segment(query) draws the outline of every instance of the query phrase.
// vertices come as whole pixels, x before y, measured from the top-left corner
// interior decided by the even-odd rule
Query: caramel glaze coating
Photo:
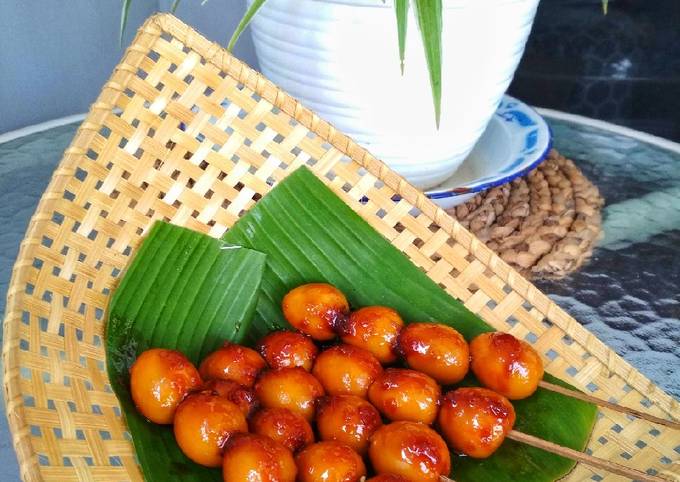
[[[374,469],[378,473],[388,473],[402,476],[410,481],[415,482],[427,481],[438,482],[440,475],[448,476],[451,469],[451,463],[449,451],[443,439],[431,428],[421,423],[401,421],[385,425],[374,433],[371,439],[369,449],[369,456]]]
[[[314,442],[314,433],[308,421],[300,414],[284,408],[265,408],[255,413],[249,422],[251,432],[268,437],[284,446],[293,452],[296,452],[308,445]]]
[[[370,387],[368,393],[368,399],[384,416],[393,421],[402,421],[420,422],[430,425],[435,419],[437,414],[441,392],[439,385],[432,378],[425,374],[414,370],[406,369],[391,368],[385,370]]]
[[[337,322],[346,317],[349,312],[349,304],[343,293],[332,285],[324,283],[311,283],[299,286],[288,292],[282,300],[282,308],[284,316],[289,323],[295,328],[317,340],[326,341],[333,339],[335,335],[334,329]]]
[[[357,482],[366,475],[366,469],[362,459],[357,453],[348,446],[335,441],[323,441],[308,446],[297,455],[296,460],[298,471],[298,482]]]
[[[297,468],[291,452],[280,444],[264,436],[253,434],[238,434],[231,438],[225,448],[222,470],[224,482],[241,482],[248,481],[271,482],[295,482],[297,472]]]
[[[171,424],[177,407],[189,392],[197,388],[202,383],[198,371],[186,357],[178,351],[157,348],[144,351],[135,361],[130,370],[131,395],[138,411],[149,420],[158,424]]]
[[[318,348],[310,337],[301,333],[284,330],[270,333],[260,340],[258,344],[258,350],[262,356],[271,368],[301,367],[308,371],[311,371],[314,360],[318,353]]]
[[[389,364],[395,362],[398,356],[395,350],[399,333],[404,323],[402,319],[396,311],[390,308],[382,306],[368,306],[353,312],[346,319],[339,322],[336,329],[343,342],[369,351],[383,364]]]
[[[453,384],[462,380],[467,373],[469,366],[469,350],[467,342],[459,332],[452,328],[443,324],[427,323],[412,323],[403,328],[398,338],[398,350],[410,367],[423,372],[442,384]]]
[[[241,385],[231,380],[226,380],[212,379],[204,383],[199,389],[199,391],[208,391],[226,398],[237,405],[241,410],[245,417],[249,417],[257,407],[258,403],[253,389]]]
[[[515,420],[515,411],[508,399],[493,391],[485,388],[471,387],[467,388],[459,388],[446,394],[443,399],[438,418],[439,427],[441,432],[453,450],[467,455],[474,458],[485,458],[491,455],[502,443],[506,435],[513,427]]]
[[[537,352],[527,343],[507,333],[494,332],[479,335],[470,342],[471,369],[482,384],[506,397],[511,400],[517,400],[525,398],[533,394],[536,390],[544,374],[543,362]]]
[[[392,474],[381,474],[370,478],[364,482],[411,482],[410,480],[400,475]]]
[[[351,395],[338,395],[321,398],[319,402],[316,419],[317,427],[321,440],[331,440],[346,444],[361,455],[365,455],[368,449],[370,436],[382,425],[380,414],[376,408],[363,398]]]
[[[197,392],[188,396],[178,407],[174,419],[174,432],[175,438],[180,448],[185,455],[196,463],[209,467],[219,467],[222,463],[222,450],[229,437],[235,433],[248,431],[247,422],[240,408],[235,404],[225,398],[210,392]]]
[[[255,385],[255,392],[262,406],[266,408],[287,408],[302,415],[310,423],[314,417],[317,398],[325,394],[323,387],[315,377],[300,367],[283,368],[266,371],[260,377]]]
[[[217,379],[230,380],[247,387],[252,387],[258,374],[266,367],[266,363],[262,357],[254,350],[250,348],[228,342],[222,347],[208,355],[202,362],[199,368],[199,372],[205,380],[212,379]]]
[[[320,353],[315,362],[312,373],[321,383],[329,395],[338,395],[345,394],[354,395],[365,398],[369,387],[383,370],[379,362],[370,352],[351,345],[342,344],[330,348]]]

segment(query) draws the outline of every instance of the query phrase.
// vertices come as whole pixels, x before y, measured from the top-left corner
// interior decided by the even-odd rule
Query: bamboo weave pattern
[[[145,23],[90,111],[60,163],[32,219],[14,268],[4,326],[5,400],[23,480],[142,480],[132,444],[104,368],[103,334],[109,297],[145,232],[159,218],[219,237],[279,180],[301,165],[307,165],[336,193],[443,288],[492,325],[531,342],[543,356],[547,371],[594,395],[663,417],[679,417],[679,404],[625,362],[450,217],[374,157],[254,71],[170,15],[156,15]],[[680,434],[615,412],[602,411],[587,450],[594,455],[673,479],[680,479]],[[579,464],[568,478],[572,480],[622,480]]]

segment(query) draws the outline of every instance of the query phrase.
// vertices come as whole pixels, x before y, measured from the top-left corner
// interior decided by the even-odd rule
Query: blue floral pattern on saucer
[[[452,177],[440,185],[427,191],[427,196],[445,208],[462,203],[477,193],[508,182],[525,174],[536,166],[547,156],[552,144],[552,135],[549,127],[545,121],[535,110],[519,100],[506,95],[502,99],[497,109],[480,139],[471,153]]]

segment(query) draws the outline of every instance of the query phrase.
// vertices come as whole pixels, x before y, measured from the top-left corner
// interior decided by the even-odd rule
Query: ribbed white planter
[[[539,0],[444,0],[443,36],[442,115],[440,129],[436,128],[428,74],[419,31],[411,8],[407,38],[405,72],[401,74],[398,56],[396,24],[392,1],[372,0],[268,0],[253,21],[252,32],[260,66],[266,76],[338,128],[351,136],[415,185],[424,189],[437,185],[453,174],[479,138],[510,82],[524,49]]]

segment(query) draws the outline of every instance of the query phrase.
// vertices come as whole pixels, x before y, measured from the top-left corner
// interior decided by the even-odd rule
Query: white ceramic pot
[[[479,138],[510,82],[524,49],[539,0],[444,0],[442,86],[442,113],[440,127],[436,127],[428,74],[419,30],[411,7],[407,37],[405,71],[402,76],[399,62],[396,24],[392,1],[372,0],[268,0],[252,21],[252,34],[261,69],[266,76],[339,129],[351,136],[415,185],[424,189],[437,185],[452,175]]]

